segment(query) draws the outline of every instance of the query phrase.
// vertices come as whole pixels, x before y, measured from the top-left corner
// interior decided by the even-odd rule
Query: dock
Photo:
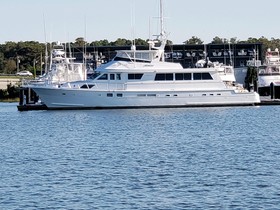
[[[271,99],[269,95],[269,97],[265,96],[261,96],[260,95],[261,101],[259,104],[255,104],[258,105],[262,106],[271,105],[280,105],[280,99]]]
[[[17,107],[19,112],[20,111],[26,111],[41,110],[48,110],[47,106],[44,104],[40,104],[41,103],[37,104],[30,104],[18,105]]]
[[[30,88],[26,87],[20,87],[20,92],[19,97],[20,99],[19,104],[17,107],[18,111],[24,111],[41,110],[48,110],[47,106],[44,103],[40,102],[39,98],[35,92]]]

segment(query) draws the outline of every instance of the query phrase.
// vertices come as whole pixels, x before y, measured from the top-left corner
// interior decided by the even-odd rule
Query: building
[[[165,48],[165,55],[166,61],[173,62],[180,62],[184,68],[191,67],[195,67],[195,63],[199,60],[205,58],[206,55],[210,61],[233,65],[236,68],[245,67],[247,60],[254,58],[261,60],[262,56],[262,44],[259,43],[255,44],[251,44],[248,43],[244,44],[217,44],[195,45],[167,45]],[[106,46],[96,47],[88,46],[85,50],[78,48],[73,49],[73,53],[75,57],[79,60],[83,60],[83,51],[85,51],[87,56],[87,60],[91,62],[88,63],[93,63],[93,67],[97,66],[99,62],[103,63],[108,61],[112,59],[116,54],[116,50],[125,50],[130,49],[130,46]],[[148,46],[137,46],[137,49],[148,49]]]

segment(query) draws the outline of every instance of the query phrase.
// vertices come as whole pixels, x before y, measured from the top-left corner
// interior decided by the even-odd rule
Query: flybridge
[[[158,58],[158,53],[156,50],[152,51],[146,50],[147,51],[142,51],[124,50],[120,50],[122,51],[117,51],[117,54],[115,58],[113,59],[116,61],[121,61],[119,60],[128,61],[146,62],[152,62],[150,61],[154,60]]]

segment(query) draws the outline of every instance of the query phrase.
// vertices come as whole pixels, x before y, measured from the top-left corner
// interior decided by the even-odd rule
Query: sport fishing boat
[[[80,80],[85,80],[87,76],[87,70],[83,63],[75,62],[75,58],[71,56],[66,56],[66,45],[64,45],[58,42],[52,46],[52,48],[48,62],[47,50],[46,53],[46,59],[45,63],[50,65],[45,65],[45,73],[42,75],[34,79],[23,79],[20,89],[20,101],[18,107],[19,111],[31,110],[40,109],[46,109],[45,105],[37,95],[33,91],[34,87],[46,86],[50,87],[54,86],[68,82]]]
[[[39,96],[49,109],[83,109],[110,108],[177,107],[217,106],[253,105],[259,103],[260,99],[258,93],[254,92],[250,92],[230,81],[226,81],[222,78],[220,70],[214,67],[207,68],[184,68],[178,63],[165,62],[164,57],[164,50],[167,38],[163,26],[162,0],[161,3],[161,13],[160,17],[161,25],[161,32],[158,38],[159,42],[151,41],[149,50],[138,50],[133,45],[130,50],[125,50],[117,51],[115,58],[111,61],[98,67],[95,71],[94,77],[90,79],[64,83],[55,85],[47,85],[33,86],[32,88]]]
[[[280,84],[280,58],[279,51],[277,48],[273,51],[269,48],[266,53],[265,61],[263,65],[259,67],[258,78],[258,90],[260,95],[265,96],[270,95],[270,88],[271,84],[279,86]]]
[[[24,82],[23,86],[26,85],[32,84],[33,85],[52,85],[61,84],[65,82],[75,81],[80,80],[85,80],[87,75],[86,69],[84,68],[84,64],[82,63],[74,62],[75,58],[71,56],[66,56],[66,43],[65,45],[59,42],[52,46],[52,47],[49,64],[49,69],[47,70],[46,71],[44,75],[40,76],[34,80],[26,80],[22,81]]]

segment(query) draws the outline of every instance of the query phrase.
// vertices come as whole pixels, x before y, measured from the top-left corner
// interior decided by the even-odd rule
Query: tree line
[[[28,70],[32,72],[36,69],[40,69],[44,67],[41,66],[44,60],[46,44],[33,41],[17,42],[13,42],[9,41],[4,44],[0,44],[0,74],[13,74],[19,71],[24,70]],[[273,49],[280,48],[280,39],[273,38],[269,39],[264,37],[256,38],[251,37],[246,40],[241,41],[236,38],[225,39],[217,36],[208,44],[225,44],[232,43],[230,44],[247,43],[261,43],[263,46],[263,51],[265,51],[269,48]],[[118,38],[117,40],[110,42],[106,39],[97,41],[90,42],[86,42],[83,37],[80,37],[70,44],[72,48],[78,47],[89,46],[101,47],[99,46],[128,46],[132,44],[132,41],[127,39],[122,38]],[[199,37],[193,36],[182,43],[187,44],[205,44]],[[140,38],[134,40],[134,45],[148,45],[148,40],[144,40]],[[47,44],[47,49],[50,49],[50,46],[55,43],[52,43]],[[172,41],[168,40],[167,44],[172,46]],[[264,55],[264,53],[261,54]]]

